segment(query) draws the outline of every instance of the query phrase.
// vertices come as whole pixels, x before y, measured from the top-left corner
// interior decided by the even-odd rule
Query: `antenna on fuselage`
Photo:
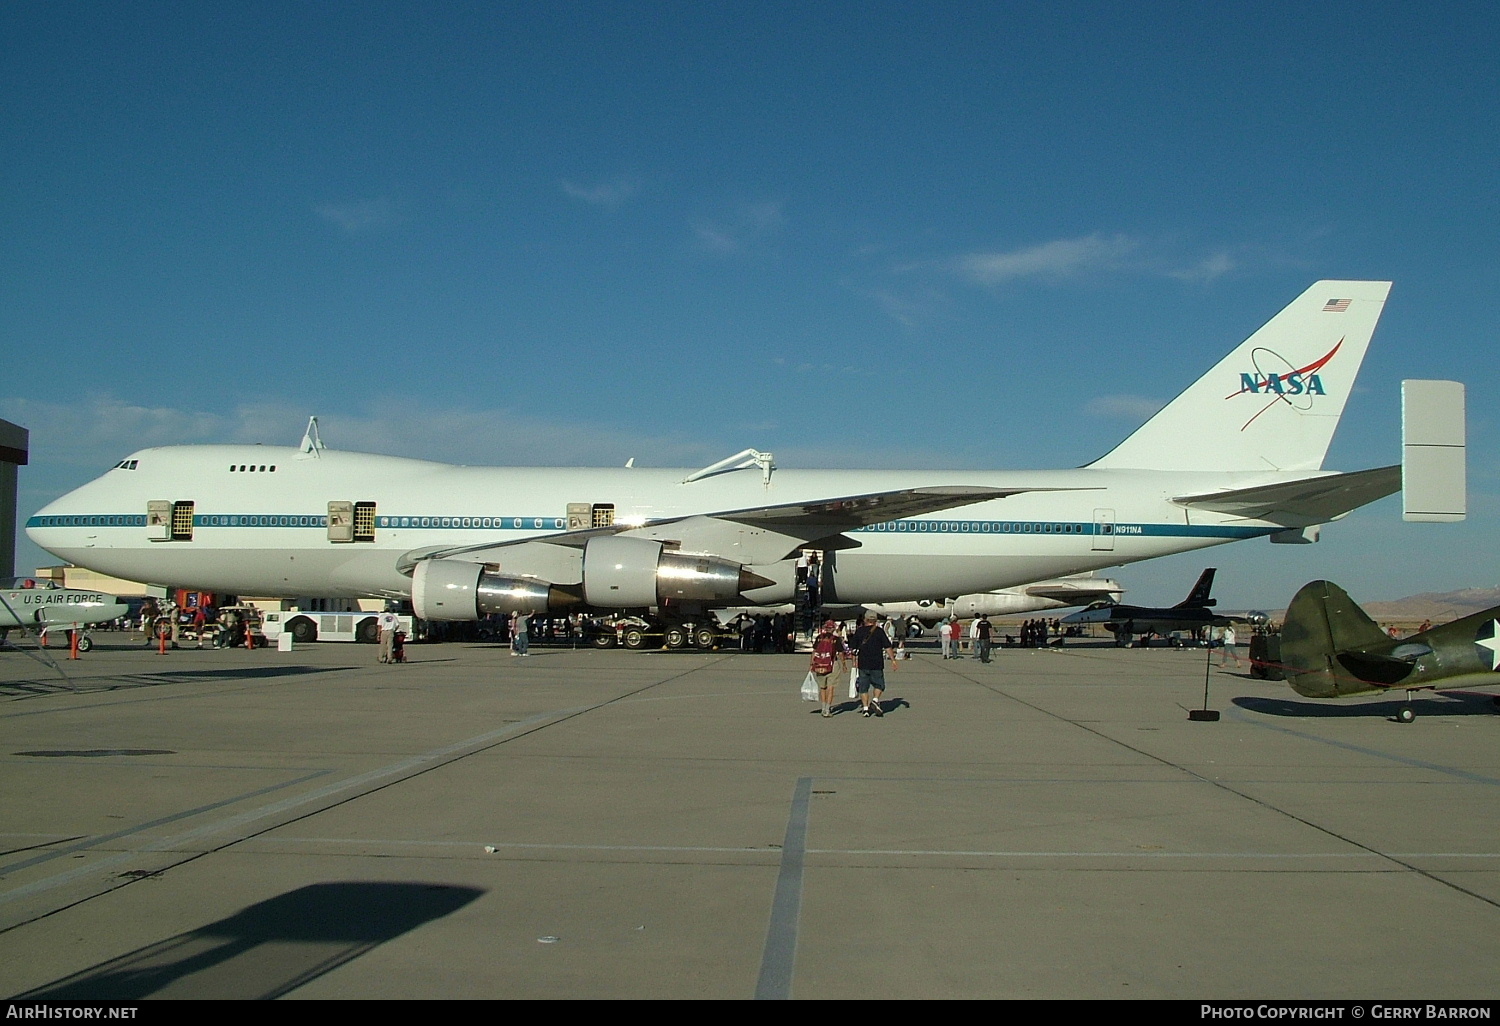
[[[312,415],[310,419],[303,439],[300,446],[300,450],[305,457],[320,458],[320,452],[326,447],[320,438],[317,415]]]

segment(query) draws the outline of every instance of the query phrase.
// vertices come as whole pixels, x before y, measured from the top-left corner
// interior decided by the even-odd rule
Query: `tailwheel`
[[[1408,704],[1402,706],[1398,711],[1395,718],[1399,722],[1408,724],[1414,722],[1415,718],[1415,713],[1411,706]]]

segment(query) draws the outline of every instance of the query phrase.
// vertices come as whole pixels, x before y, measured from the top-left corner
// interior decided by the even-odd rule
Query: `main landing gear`
[[[1407,724],[1413,723],[1416,717],[1415,712],[1411,705],[1411,691],[1407,691],[1406,696],[1406,704],[1400,707],[1396,713],[1394,718],[1397,722]]]

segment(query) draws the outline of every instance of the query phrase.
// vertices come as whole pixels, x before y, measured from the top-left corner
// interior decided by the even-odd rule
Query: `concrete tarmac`
[[[483,643],[411,646],[407,665],[378,665],[374,646],[321,643],[292,651],[152,651],[104,636],[83,660],[46,665],[34,652],[0,651],[0,995],[36,998],[864,998],[1493,999],[1500,994],[1500,718],[1487,694],[1420,693],[1413,725],[1392,722],[1399,697],[1324,703],[1207,663],[1203,650],[1119,650],[1101,643],[1051,651],[999,649],[990,665],[922,652],[888,675],[884,718],[822,717],[797,695],[807,657],[539,648],[523,659]],[[1220,722],[1189,722],[1186,711],[1202,703],[1205,675]]]

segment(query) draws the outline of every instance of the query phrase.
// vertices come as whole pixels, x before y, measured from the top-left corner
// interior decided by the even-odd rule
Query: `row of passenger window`
[[[862,530],[878,532],[919,533],[1039,533],[1084,534],[1088,525],[1077,523],[1055,523],[902,520],[870,525]],[[564,518],[483,517],[408,517],[380,516],[377,525],[386,528],[454,528],[563,530],[567,527]],[[327,527],[327,517],[315,515],[200,515],[194,519],[199,526],[212,527],[234,526]],[[116,526],[144,526],[147,518],[142,515],[74,515],[31,518],[33,526],[45,527]]]
[[[464,528],[565,529],[568,523],[564,518],[516,517],[404,517],[382,516],[377,518],[378,526],[392,528],[400,527],[419,528]]]
[[[950,521],[902,520],[870,525],[863,530],[878,532],[921,533],[1039,533],[1084,534],[1088,525],[1077,523],[1051,523],[968,521]]]
[[[146,522],[146,515],[72,515],[68,516],[54,516],[32,517],[27,526],[54,527],[104,526],[144,526]]]

